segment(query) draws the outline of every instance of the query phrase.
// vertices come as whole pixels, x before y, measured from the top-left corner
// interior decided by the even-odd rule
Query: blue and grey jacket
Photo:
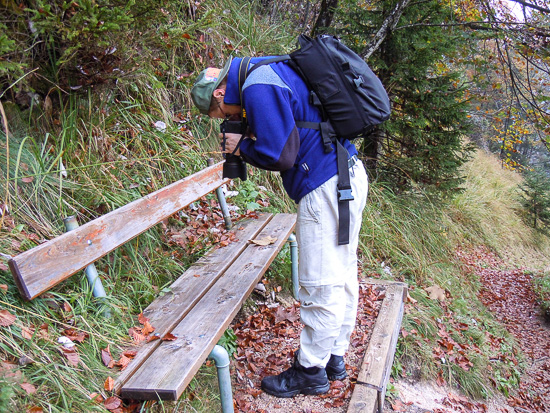
[[[241,104],[245,111],[249,126],[255,138],[243,140],[240,147],[241,157],[250,164],[264,169],[280,171],[285,189],[291,198],[296,202],[337,174],[336,149],[329,153],[325,153],[320,132],[314,129],[296,127],[296,121],[321,122],[321,116],[319,110],[309,102],[309,92],[302,78],[284,62],[262,66],[252,72],[244,84],[242,94],[242,105],[240,99],[238,76],[240,58],[234,58],[229,71],[224,103],[228,104]],[[357,154],[355,146],[347,140],[341,140],[351,156]],[[265,58],[252,58],[253,64]]]

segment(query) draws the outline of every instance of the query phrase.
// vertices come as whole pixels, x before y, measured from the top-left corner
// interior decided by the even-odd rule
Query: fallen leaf
[[[123,355],[129,358],[132,358],[136,356],[137,355],[137,351],[135,350],[128,350],[123,352]]]
[[[89,398],[95,402],[98,403],[103,403],[104,401],[104,399],[102,395],[94,392],[95,393],[90,394]]]
[[[21,333],[22,337],[28,340],[31,340],[34,334],[34,328],[24,327],[22,327],[21,330],[22,330]]]
[[[121,370],[121,371],[123,370],[127,367],[131,360],[127,357],[126,356],[122,355],[120,359],[115,364],[122,369]]]
[[[425,290],[428,294],[430,299],[444,301],[446,297],[445,294],[445,290],[438,286],[438,285],[434,284],[433,286],[426,288],[425,289]]]
[[[43,413],[43,409],[41,407],[37,406],[32,406],[26,410],[26,413]]]
[[[114,379],[109,376],[105,381],[104,386],[104,388],[105,390],[110,392],[111,391],[114,389]]]
[[[48,324],[45,323],[41,325],[39,330],[38,333],[39,337],[43,339],[48,339],[49,337],[49,328]]]
[[[9,326],[13,324],[16,318],[16,316],[12,314],[7,310],[0,310],[0,326],[5,326],[3,327]]]
[[[171,333],[167,333],[163,338],[162,336],[162,341],[173,341],[177,339],[177,337]]]
[[[140,324],[146,324],[144,323],[149,322],[149,318],[145,317],[142,312],[138,316],[138,320]]]
[[[108,410],[114,410],[120,407],[122,403],[122,400],[119,398],[115,396],[112,396],[105,400],[104,405],[104,407]]]
[[[109,365],[113,359],[108,344],[107,348],[101,350],[101,355],[103,363],[105,366],[109,366]]]
[[[152,341],[159,340],[160,338],[160,336],[155,334],[156,335],[150,335],[146,337],[146,342],[148,343]]]
[[[391,406],[394,411],[403,412],[405,412],[407,409],[405,405],[399,400],[396,400],[395,403],[392,403]]]
[[[73,329],[68,329],[64,330],[63,335],[67,337],[73,341],[77,341],[77,342],[81,343],[88,337],[89,337],[88,333],[82,331],[78,331]]]
[[[8,286],[4,284],[0,284],[0,289],[7,292],[8,290]],[[7,266],[6,269],[7,271]]]
[[[407,294],[406,301],[411,303],[412,304],[416,304],[418,301],[411,297],[408,291]]]
[[[141,333],[141,329],[133,327],[129,329],[129,334],[136,342],[140,342],[146,340],[146,336]]]
[[[19,386],[29,394],[34,394],[36,391],[36,387],[33,385],[27,382],[23,383],[19,383]]]
[[[269,236],[266,236],[266,237],[259,239],[250,240],[251,243],[261,246],[266,246],[275,243],[277,240],[277,238]]]
[[[142,330],[142,334],[146,336],[155,331],[155,327],[154,327],[147,321],[146,321]]]
[[[68,360],[70,364],[76,367],[79,363],[80,361],[79,356],[75,349],[74,348],[68,349],[64,347],[60,347],[61,351],[65,356]]]

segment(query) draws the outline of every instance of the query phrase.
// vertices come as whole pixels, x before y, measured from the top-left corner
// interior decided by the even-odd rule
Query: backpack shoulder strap
[[[262,66],[267,65],[274,63],[290,60],[291,56],[287,54],[287,55],[276,56],[269,58],[263,60],[257,63],[247,72],[246,76],[249,76],[253,71]]]

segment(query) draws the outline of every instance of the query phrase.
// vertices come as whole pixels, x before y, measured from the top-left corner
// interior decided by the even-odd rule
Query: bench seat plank
[[[255,239],[256,236],[273,216],[266,213],[259,215],[257,219],[250,218],[238,223],[232,230],[238,241],[233,242],[225,247],[214,250],[205,255],[185,271],[170,287],[170,291],[164,295],[155,299],[143,312],[155,329],[155,333],[162,337],[173,329],[187,314],[190,310],[202,297],[206,292],[231,265],[247,246],[250,239]],[[123,384],[127,381],[160,344],[160,339],[143,344],[136,356],[115,381],[114,391],[118,393]]]
[[[367,350],[358,376],[356,385],[349,404],[347,412],[368,412],[383,411],[378,405],[380,400],[384,399],[387,384],[392,366],[403,315],[407,289],[405,285],[400,283],[395,283],[387,286],[385,295],[374,326]]]
[[[136,236],[140,234],[228,181],[222,178],[222,161],[124,206],[16,256],[9,260],[9,266],[22,296],[29,301]]]
[[[295,214],[277,214],[268,224],[257,237],[261,239],[269,236],[277,238],[275,243],[265,246],[250,244],[241,255],[218,281],[203,297],[176,328],[171,332],[178,337],[175,341],[163,342],[121,389],[121,397],[140,400],[150,399],[177,400],[194,375],[200,367],[236,314],[245,300],[276,256],[294,229],[296,218]]]

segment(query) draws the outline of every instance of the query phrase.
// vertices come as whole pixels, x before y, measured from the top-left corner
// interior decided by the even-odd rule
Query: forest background
[[[34,408],[46,411],[100,411],[89,395],[99,392],[108,397],[103,381],[112,374],[100,358],[107,345],[115,357],[122,353],[136,315],[192,262],[220,239],[205,214],[201,228],[194,227],[192,210],[175,216],[161,228],[153,229],[96,263],[110,297],[99,306],[80,279],[70,280],[30,303],[22,302],[7,268],[5,260],[63,232],[63,217],[74,214],[82,224],[205,167],[207,157],[219,158],[216,123],[200,116],[188,97],[195,76],[206,66],[221,66],[229,55],[275,55],[294,50],[298,34],[334,34],[365,58],[384,84],[392,101],[393,117],[357,143],[373,183],[361,237],[361,273],[409,283],[412,304],[405,317],[393,375],[439,379],[473,397],[486,398],[498,392],[509,395],[516,391],[522,370],[521,349],[478,300],[479,280],[461,265],[456,249],[489,246],[510,266],[529,269],[543,310],[549,308],[550,294],[548,225],[550,221],[550,115],[548,111],[550,6],[546,1],[329,0],[315,1],[166,1],[120,2],[116,0],[32,1],[0,0],[0,160],[0,246],[1,318],[0,347],[3,370],[13,372],[0,380],[0,406],[16,412]],[[278,175],[252,170],[248,182],[233,182],[235,217],[253,210],[293,211],[295,207],[285,196]],[[464,349],[467,362],[446,364],[432,354],[443,325],[450,332],[456,319],[468,326],[466,332],[452,337]],[[175,411],[209,410],[216,395],[199,381],[208,380],[213,372],[206,370],[191,387],[196,396],[184,398],[173,407]],[[69,324],[86,335],[78,346],[78,361],[59,354],[57,339]],[[274,290],[289,287],[284,267],[275,265],[268,277]],[[431,299],[425,289],[436,285],[445,291],[446,303]],[[144,411],[162,411],[163,406],[143,406]],[[103,318],[107,306],[112,317]],[[487,337],[499,337],[498,345]]]

